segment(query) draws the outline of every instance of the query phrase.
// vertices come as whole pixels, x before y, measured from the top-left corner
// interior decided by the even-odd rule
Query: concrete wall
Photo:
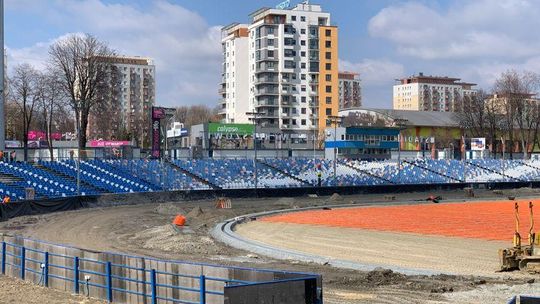
[[[264,270],[172,261],[102,252],[92,251],[6,235],[0,235],[0,240],[26,248],[26,264],[25,279],[35,283],[40,281],[40,269],[39,262],[44,261],[44,252],[49,252],[49,287],[73,293],[75,289],[74,282],[74,257],[78,257],[80,262],[79,266],[80,294],[86,294],[85,275],[90,275],[88,290],[89,296],[107,300],[107,290],[90,284],[107,285],[106,277],[95,273],[84,273],[88,271],[106,273],[105,262],[112,262],[112,275],[118,277],[112,279],[113,293],[113,303],[150,303],[150,298],[135,294],[130,294],[119,289],[128,290],[139,293],[151,294],[150,285],[143,282],[150,282],[150,269],[157,270],[157,283],[199,290],[200,286],[200,275],[228,280],[237,280],[253,282],[266,282],[308,276],[301,274]],[[157,293],[159,297],[165,297],[183,301],[198,302],[201,294],[197,291],[180,290],[163,286],[157,286]],[[226,282],[206,279],[206,290],[223,293]],[[11,265],[6,265],[6,275],[14,277],[21,277],[20,269]],[[223,295],[206,294],[207,303],[224,303]],[[6,252],[20,256],[21,249],[8,245]],[[20,266],[20,259],[7,254],[7,262]],[[293,290],[297,289],[284,284],[279,286],[279,290]],[[270,293],[267,288],[261,287],[260,295],[264,296]],[[169,303],[172,301],[158,300],[158,303]],[[117,265],[125,265],[129,267],[121,267]],[[275,302],[279,303],[294,303],[292,302]],[[237,291],[238,296],[243,292]],[[33,263],[30,259],[38,261]],[[260,303],[258,302],[244,302],[248,303]],[[123,280],[117,278],[128,278]]]

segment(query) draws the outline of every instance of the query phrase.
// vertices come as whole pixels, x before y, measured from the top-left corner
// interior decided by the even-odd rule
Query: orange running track
[[[457,237],[473,238],[489,240],[500,240],[511,241],[515,228],[514,205],[515,201],[486,201],[478,202],[392,206],[345,208],[296,212],[263,218],[262,221],[318,225],[338,227],[369,229],[384,231],[400,232]],[[535,206],[533,211],[537,211],[533,217],[537,225],[535,229],[540,228],[540,199],[526,200],[519,200],[520,232],[523,242],[526,243],[530,224],[528,202],[532,201]]]

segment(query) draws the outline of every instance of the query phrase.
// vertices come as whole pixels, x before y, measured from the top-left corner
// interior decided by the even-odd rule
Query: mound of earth
[[[185,212],[179,203],[163,203],[161,204],[160,204],[155,208],[155,212],[162,215],[168,215],[185,214]]]

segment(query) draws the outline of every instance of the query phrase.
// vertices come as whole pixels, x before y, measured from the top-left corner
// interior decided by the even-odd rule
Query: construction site
[[[150,203],[133,201],[134,205],[127,205],[102,197],[107,203],[95,208],[40,215],[16,217],[0,224],[0,231],[7,235],[19,235],[32,239],[82,248],[96,252],[113,252],[157,258],[266,269],[279,269],[297,272],[316,273],[322,276],[322,298],[325,303],[506,303],[515,295],[539,294],[540,288],[536,275],[529,269],[503,272],[499,249],[517,247],[516,232],[521,236],[521,250],[528,251],[531,223],[529,203],[540,205],[535,189],[503,190],[476,190],[474,199],[462,190],[438,191],[434,202],[432,193],[421,192],[400,194],[390,197],[378,194],[364,195],[347,195],[230,199],[225,206],[217,204],[215,199]],[[185,216],[185,225],[180,227],[171,223],[178,214]],[[16,288],[10,293],[15,297],[29,294],[28,290]],[[85,303],[101,303],[90,296],[74,298]],[[539,211],[532,218],[538,222],[540,216]],[[65,303],[66,297],[55,302]],[[516,214],[520,224],[516,228]],[[516,202],[520,208],[515,214]],[[232,229],[225,228],[233,223]]]

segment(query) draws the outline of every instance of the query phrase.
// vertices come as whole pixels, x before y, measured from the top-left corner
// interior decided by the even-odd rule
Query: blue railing
[[[39,284],[48,287],[50,278],[73,283],[73,293],[80,294],[81,286],[89,291],[89,286],[105,291],[107,301],[114,302],[114,291],[127,294],[149,298],[152,304],[156,304],[159,300],[168,301],[172,303],[199,304],[206,304],[207,295],[224,296],[224,291],[210,290],[206,287],[208,281],[222,282],[224,286],[250,284],[254,282],[247,281],[209,277],[202,275],[197,276],[143,268],[92,259],[54,253],[30,248],[4,241],[1,245],[1,269],[2,275],[6,275],[8,266],[12,272],[16,271],[21,279],[25,279],[27,273],[33,273],[39,277]],[[168,284],[159,281],[159,277],[180,278],[187,278],[198,282],[198,288]],[[190,293],[198,294],[198,301],[191,301],[165,296],[175,290]],[[114,274],[114,269],[128,269],[151,279],[145,280],[131,278]],[[141,284],[147,287],[151,292],[142,292],[126,288],[114,287],[122,284],[113,284],[119,282]],[[99,276],[105,283],[89,282],[88,275]],[[63,270],[65,275],[50,273],[55,269]],[[50,259],[64,260],[64,263],[52,263]],[[29,251],[40,258],[31,258],[27,256]],[[91,270],[92,266],[97,266],[105,271]],[[166,290],[160,293],[160,289]]]

